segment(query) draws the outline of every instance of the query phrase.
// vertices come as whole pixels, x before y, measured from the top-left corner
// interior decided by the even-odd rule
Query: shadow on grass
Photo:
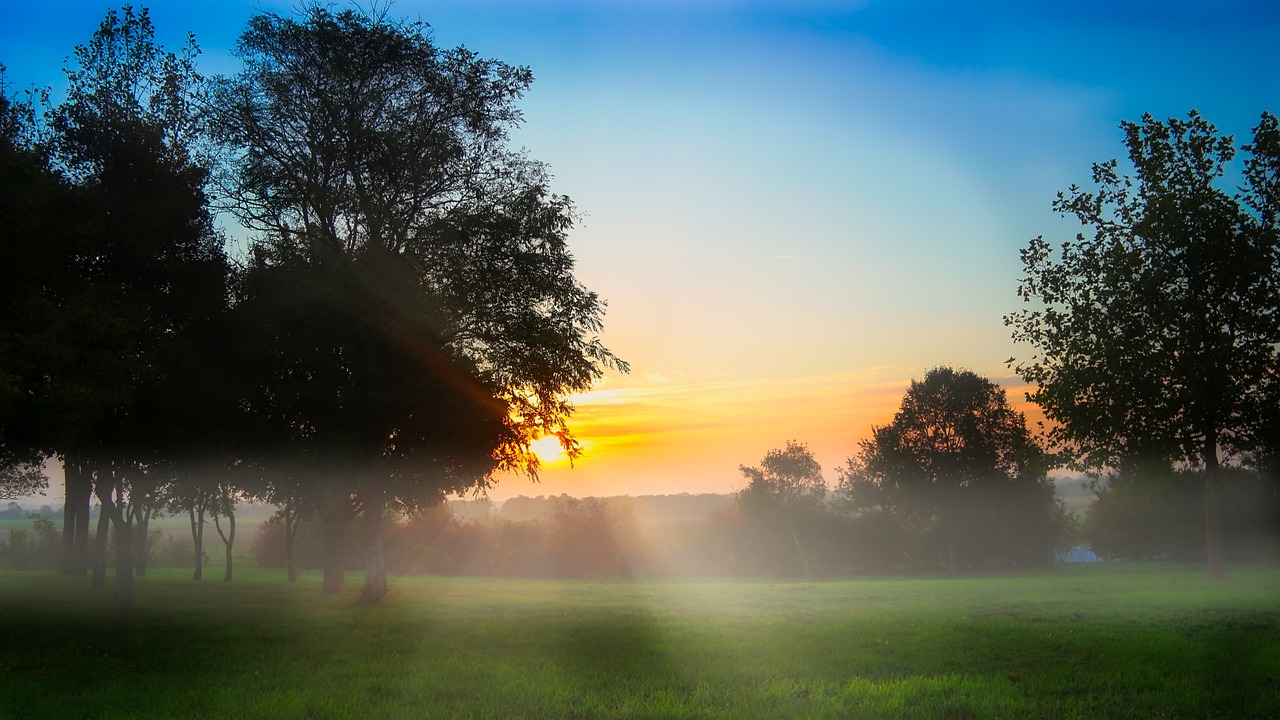
[[[884,584],[669,586],[655,597],[638,585],[415,580],[395,587],[386,606],[356,607],[357,586],[339,598],[320,598],[317,584],[287,585],[277,579],[230,583],[149,577],[140,587],[140,611],[121,617],[108,593],[90,593],[82,579],[0,572],[0,718],[85,717],[279,717],[324,718],[397,717],[851,717],[1280,717],[1280,612],[1254,600],[1216,607],[1170,601],[1149,609],[1146,600],[1117,605],[1113,594],[1091,602],[1054,595],[1018,601],[998,585],[973,598],[965,585]],[[943,598],[920,601],[923,589]]]

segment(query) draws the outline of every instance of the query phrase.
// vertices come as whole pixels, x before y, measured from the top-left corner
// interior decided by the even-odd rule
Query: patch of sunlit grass
[[[13,571],[0,574],[0,718],[83,717],[207,718],[630,717],[1280,717],[1280,567],[1234,568],[1225,582],[1211,583],[1203,569],[1163,565],[1102,565],[1005,576],[804,582],[729,581],[606,583],[474,579],[396,578],[385,605],[357,606],[358,582],[336,597],[320,597],[317,574],[289,586],[278,571],[243,568],[234,583],[189,580],[185,571],[160,571],[138,581],[139,611],[120,617],[107,593],[88,591],[85,579]]]

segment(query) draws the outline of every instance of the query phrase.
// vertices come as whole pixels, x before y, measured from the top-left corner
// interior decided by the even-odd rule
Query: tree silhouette
[[[1029,307],[1005,317],[1016,341],[1034,348],[1028,359],[1009,361],[1036,390],[1028,395],[1054,423],[1049,436],[1080,468],[1116,468],[1127,462],[1175,462],[1204,471],[1206,544],[1211,576],[1221,578],[1224,572],[1219,515],[1219,468],[1223,459],[1240,460],[1262,443],[1260,432],[1280,401],[1276,347],[1280,342],[1280,131],[1275,115],[1264,113],[1244,164],[1244,192],[1232,197],[1216,185],[1235,153],[1234,142],[1192,110],[1186,120],[1159,121],[1147,114],[1140,123],[1121,123],[1135,176],[1120,175],[1116,160],[1093,165],[1093,193],[1074,185],[1054,202],[1054,209],[1093,230],[1055,248],[1038,236],[1021,252],[1025,273],[1017,292]]]
[[[195,137],[191,101],[199,79],[192,66],[197,50],[192,42],[178,55],[158,47],[147,11],[110,11],[88,43],[77,47],[67,69],[68,95],[41,126],[30,109],[21,114],[39,142],[29,143],[24,156],[44,165],[18,197],[28,204],[17,227],[41,243],[4,242],[4,253],[25,252],[16,298],[5,297],[5,337],[17,342],[0,355],[0,376],[17,379],[16,402],[0,412],[6,448],[62,455],[67,473],[66,554],[63,570],[81,572],[87,535],[90,482],[104,508],[93,583],[103,584],[107,520],[116,527],[117,591],[122,607],[131,605],[133,522],[148,516],[152,481],[143,468],[174,452],[177,441],[190,445],[193,413],[187,412],[175,390],[193,385],[190,345],[208,336],[209,322],[225,308],[227,264],[202,191],[207,174],[193,159]]]
[[[872,437],[861,442],[860,451],[841,471],[837,492],[851,511],[886,518],[920,540],[921,563],[932,564],[939,555],[951,572],[972,564],[1043,562],[1051,559],[1058,511],[1051,482],[1045,477],[1051,461],[1028,432],[1023,415],[1010,407],[1003,389],[976,373],[941,367],[928,371],[920,382],[913,380],[890,424],[873,428]]]
[[[186,360],[194,354],[188,347],[206,337],[213,319],[226,308],[228,268],[220,237],[214,232],[204,188],[208,173],[193,160],[194,126],[191,103],[200,80],[192,65],[198,51],[191,40],[181,54],[166,52],[156,44],[148,13],[127,8],[109,13],[88,43],[75,49],[66,101],[53,111],[52,123],[59,160],[74,182],[86,226],[74,267],[79,288],[69,305],[76,334],[74,364],[60,369],[64,379],[88,391],[88,401],[78,404],[67,454],[84,457],[95,472],[95,492],[116,533],[117,590],[122,606],[131,604],[134,522],[150,510],[151,484],[144,467],[172,454],[175,442],[187,447],[196,429],[185,420],[201,416],[189,412],[175,391],[199,383]]]
[[[538,468],[528,445],[538,434],[557,434],[572,455],[578,447],[566,430],[570,393],[587,389],[606,367],[627,368],[597,340],[605,303],[575,280],[565,237],[574,217],[568,199],[550,194],[544,167],[507,147],[507,130],[521,119],[515,104],[532,79],[528,70],[481,58],[462,48],[442,52],[432,44],[425,25],[312,5],[294,19],[266,13],[253,18],[239,45],[245,71],[219,80],[208,106],[211,128],[230,153],[224,196],[243,225],[258,233],[245,280],[242,310],[262,370],[248,405],[276,428],[281,449],[314,480],[312,499],[333,543],[341,542],[344,523],[363,510],[368,546],[364,600],[376,603],[386,593],[385,564],[381,556],[382,515],[389,496],[413,502],[463,488],[486,486],[497,467]],[[336,592],[341,583],[341,566],[326,569],[325,592]]]
[[[757,553],[771,559],[775,569],[791,564],[783,560],[791,553],[782,551],[782,547],[793,546],[796,552],[791,558],[799,557],[803,575],[808,578],[812,573],[811,563],[797,528],[809,526],[814,515],[820,513],[826,501],[827,487],[820,465],[805,444],[790,439],[783,449],[770,450],[758,466],[739,466],[747,484],[737,495],[738,505],[745,519],[761,534],[762,547],[756,549]]]
[[[4,66],[0,63],[0,264],[5,279],[0,284],[0,407],[0,498],[15,498],[42,490],[47,482],[39,469],[50,452],[54,419],[41,402],[54,381],[47,370],[56,366],[62,354],[56,331],[60,298],[66,291],[66,249],[71,241],[71,223],[66,222],[75,204],[68,183],[52,168],[49,145],[42,141],[33,97],[10,96]],[[74,508],[77,496],[67,493],[67,510]],[[88,495],[84,495],[84,527],[87,531]],[[63,530],[68,543],[74,543],[74,532]],[[78,516],[67,511],[67,521],[73,524]]]

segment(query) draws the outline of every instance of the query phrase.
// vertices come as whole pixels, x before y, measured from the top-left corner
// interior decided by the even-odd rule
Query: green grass
[[[339,597],[321,598],[315,574],[291,587],[274,572],[245,567],[234,583],[190,581],[185,571],[159,572],[138,581],[139,611],[123,617],[115,611],[109,594],[88,591],[84,581],[41,573],[0,572],[0,718],[412,718],[433,717],[659,718],[920,717],[961,718],[1280,718],[1280,567],[1233,567],[1226,582],[1211,583],[1202,567],[1114,564],[1057,568],[1037,573],[954,579],[884,579],[802,583],[752,581],[605,583],[419,578],[396,578],[385,605],[358,607],[359,578]]]

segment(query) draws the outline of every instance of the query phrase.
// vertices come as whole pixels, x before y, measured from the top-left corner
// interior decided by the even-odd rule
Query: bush
[[[175,568],[190,568],[193,562],[194,544],[189,535],[181,533],[168,533],[161,529],[153,529],[148,534],[148,565],[152,567]],[[207,552],[204,561],[207,566],[208,559]]]
[[[10,569],[20,570],[35,569],[56,569],[61,549],[61,533],[50,517],[30,513],[31,529],[18,528],[11,530],[6,543],[0,545],[0,566]]]

